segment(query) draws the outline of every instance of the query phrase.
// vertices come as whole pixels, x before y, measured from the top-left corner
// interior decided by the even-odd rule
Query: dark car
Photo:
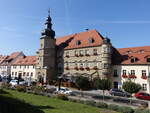
[[[126,92],[119,89],[116,89],[114,88],[110,90],[109,93],[114,96],[120,96],[127,97],[131,97],[131,94]]]
[[[139,99],[150,100],[150,94],[143,92],[139,92],[134,95],[134,96]]]

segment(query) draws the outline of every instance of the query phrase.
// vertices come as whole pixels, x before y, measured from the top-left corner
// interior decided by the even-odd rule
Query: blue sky
[[[51,15],[52,19],[53,27],[56,33],[56,37],[63,36],[74,33],[83,32],[86,28],[91,29],[95,29],[99,31],[103,36],[108,36],[111,40],[112,44],[117,48],[131,47],[136,46],[143,46],[150,45],[150,0],[0,0],[0,54],[8,55],[12,52],[17,51],[22,51],[28,55],[35,55],[35,53],[39,47],[39,40],[41,31],[44,27],[45,18],[47,17],[47,11],[49,7],[51,10]]]

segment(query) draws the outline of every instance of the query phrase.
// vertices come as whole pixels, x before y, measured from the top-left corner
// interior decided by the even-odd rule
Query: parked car
[[[131,97],[132,95],[130,93],[123,91],[119,89],[114,88],[110,90],[109,93],[114,96],[120,96],[127,97]]]
[[[134,96],[139,99],[150,100],[150,94],[143,92],[139,92],[134,95]]]
[[[12,86],[17,86],[18,84],[18,80],[11,80],[10,83]],[[22,80],[20,82],[19,80],[19,85],[26,85],[27,84],[26,81]]]
[[[59,88],[61,89],[57,88],[56,89],[56,93],[59,93],[69,95],[73,95],[73,93],[70,89],[63,87]]]

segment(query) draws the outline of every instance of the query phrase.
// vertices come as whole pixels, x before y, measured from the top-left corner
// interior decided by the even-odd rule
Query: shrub
[[[72,102],[77,102],[77,100],[75,99],[69,98],[69,101]]]
[[[142,109],[136,109],[134,113],[150,113],[150,110],[149,109],[145,109],[141,110]]]
[[[44,88],[41,86],[33,86],[31,89],[33,90],[34,94],[42,94],[40,93],[44,92]]]
[[[107,108],[108,106],[106,103],[102,102],[97,102],[96,105],[96,107],[103,108]]]
[[[85,101],[85,104],[92,106],[95,106],[96,104],[96,102],[91,100],[92,101]]]
[[[63,94],[58,94],[57,93],[56,98],[63,100],[68,100],[68,99],[67,95]]]
[[[128,99],[122,98],[116,97],[118,98],[113,98],[113,101],[118,102],[125,103],[129,103],[131,101]]]
[[[19,86],[16,86],[16,90],[20,92],[26,92],[26,86],[21,85],[17,85]]]
[[[90,83],[87,77],[79,76],[76,78],[75,84],[76,82],[76,86],[80,89],[89,89],[90,85]]]
[[[136,93],[142,88],[140,84],[135,83],[131,81],[127,81],[123,83],[122,87],[126,92],[131,93],[131,94]]]
[[[1,86],[1,88],[9,89],[11,86],[10,84],[6,83],[2,83]]]
[[[116,111],[118,110],[119,106],[114,104],[110,104],[109,106],[108,104],[108,109]]]
[[[109,79],[103,78],[105,79],[95,78],[94,82],[93,83],[95,88],[98,89],[103,90],[103,101],[104,99],[104,91],[106,90],[110,90],[112,86],[112,81]]]
[[[123,106],[119,106],[117,111],[121,112],[122,113],[134,113],[134,110],[130,107]]]
[[[82,100],[79,99],[75,101],[78,103],[85,104],[85,101],[83,100]]]

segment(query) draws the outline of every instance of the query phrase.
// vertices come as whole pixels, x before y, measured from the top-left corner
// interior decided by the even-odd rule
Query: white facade
[[[0,68],[0,75],[3,76],[7,76],[7,68],[9,67],[1,65]]]
[[[35,75],[35,65],[12,65],[11,68],[11,76],[12,78],[19,77],[19,76],[23,79],[29,81],[27,80],[35,81],[36,80]]]
[[[116,88],[118,83],[118,88],[121,87],[122,83],[123,85],[123,82],[128,80],[129,78],[126,78],[122,76],[125,75],[125,72],[127,76],[131,75],[132,72],[134,74],[135,71],[135,77],[137,78],[130,78],[132,81],[136,83],[138,83],[142,86],[142,90],[148,93],[150,93],[150,82],[149,78],[150,72],[150,65],[114,65],[113,68],[113,75],[114,75],[113,79],[114,85],[117,85],[115,86]],[[143,79],[142,76],[142,72],[144,76],[145,74],[147,78]]]

